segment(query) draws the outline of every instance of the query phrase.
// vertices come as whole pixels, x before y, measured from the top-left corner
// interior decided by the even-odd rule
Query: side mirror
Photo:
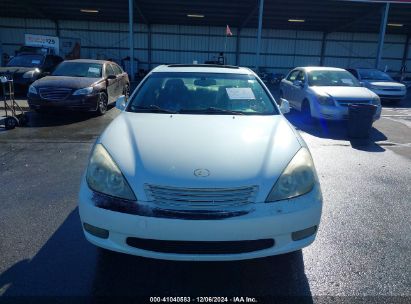
[[[107,78],[107,80],[112,80],[116,79],[116,76],[114,75],[108,75]]]
[[[295,80],[293,83],[294,86],[297,86],[302,88],[303,86],[304,88],[304,83],[300,80]]]
[[[116,108],[120,110],[120,111],[124,111],[126,107],[126,99],[125,95],[121,95],[116,101]]]
[[[281,101],[280,110],[282,114],[285,114],[290,112],[290,106],[288,100],[287,100],[283,98],[281,98]]]
[[[364,87],[365,85],[366,84],[362,81],[358,82],[360,83],[360,86]]]

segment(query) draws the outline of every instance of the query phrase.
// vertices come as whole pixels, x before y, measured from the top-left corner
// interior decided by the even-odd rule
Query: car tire
[[[102,92],[99,95],[97,104],[97,108],[96,113],[98,116],[102,116],[103,115],[107,112],[108,104],[108,98],[106,93]]]
[[[301,110],[303,122],[309,124],[313,123],[314,121],[313,117],[312,116],[311,111],[310,104],[308,100],[304,100],[302,106]]]
[[[4,125],[6,130],[10,130],[15,128],[18,124],[18,120],[15,117],[9,116],[4,119]]]

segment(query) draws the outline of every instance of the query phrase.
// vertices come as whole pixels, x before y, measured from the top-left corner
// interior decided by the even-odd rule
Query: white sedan
[[[295,251],[309,245],[314,241],[319,226],[322,207],[322,197],[319,183],[311,155],[304,141],[280,112],[288,112],[288,102],[284,99],[280,108],[259,78],[250,69],[225,66],[191,65],[171,65],[157,67],[144,79],[125,105],[124,97],[117,100],[117,107],[123,111],[107,128],[94,145],[79,193],[79,210],[85,236],[91,243],[106,249],[145,257],[176,260],[237,260],[263,257]]]
[[[378,106],[373,120],[379,119],[381,114],[381,105],[380,98],[376,94],[360,84],[358,80],[350,73],[344,69],[328,67],[300,67],[293,70],[281,81],[280,88],[280,96],[288,100],[291,107],[302,112],[304,119],[309,122],[313,118],[331,120],[341,120],[348,119],[348,105],[353,104],[372,104]]]

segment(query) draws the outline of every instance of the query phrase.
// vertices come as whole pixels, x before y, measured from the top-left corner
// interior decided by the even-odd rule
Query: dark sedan
[[[31,109],[39,112],[43,110],[60,108],[65,109],[87,111],[93,111],[100,115],[106,114],[108,104],[115,101],[119,96],[124,95],[128,98],[129,92],[129,79],[127,74],[116,63],[108,61],[98,60],[79,59],[62,62],[50,76],[45,77],[35,82],[30,86],[28,94],[28,102]]]
[[[25,53],[20,53],[9,61],[6,67],[0,67],[0,75],[6,75],[13,78],[15,87],[18,91],[22,91],[27,92],[27,88],[36,80],[52,73],[56,66],[64,60],[61,57],[54,55],[49,54],[45,55],[41,54]]]

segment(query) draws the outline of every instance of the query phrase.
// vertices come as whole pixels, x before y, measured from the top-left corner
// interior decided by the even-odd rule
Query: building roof
[[[357,32],[378,32],[381,18],[381,12],[384,5],[383,1],[374,2],[333,0],[264,0],[264,8],[263,27],[274,29],[287,29],[332,32],[340,31]],[[240,0],[232,1],[210,0],[134,0],[134,18],[136,23],[215,26],[224,26],[228,24],[231,28],[246,27],[256,28],[258,21],[258,0]],[[67,0],[63,1],[45,0],[27,0],[23,1],[5,0],[0,0],[0,17],[12,17],[35,18],[58,20],[76,20],[114,22],[128,22],[128,1],[96,0]],[[403,26],[389,26],[386,32],[407,34],[411,33],[411,3],[391,3],[388,22],[390,23],[403,24]],[[79,11],[83,9],[94,9],[99,13],[86,13]],[[305,22],[289,22],[288,19],[303,19]],[[203,15],[203,18],[191,18],[186,15]]]

